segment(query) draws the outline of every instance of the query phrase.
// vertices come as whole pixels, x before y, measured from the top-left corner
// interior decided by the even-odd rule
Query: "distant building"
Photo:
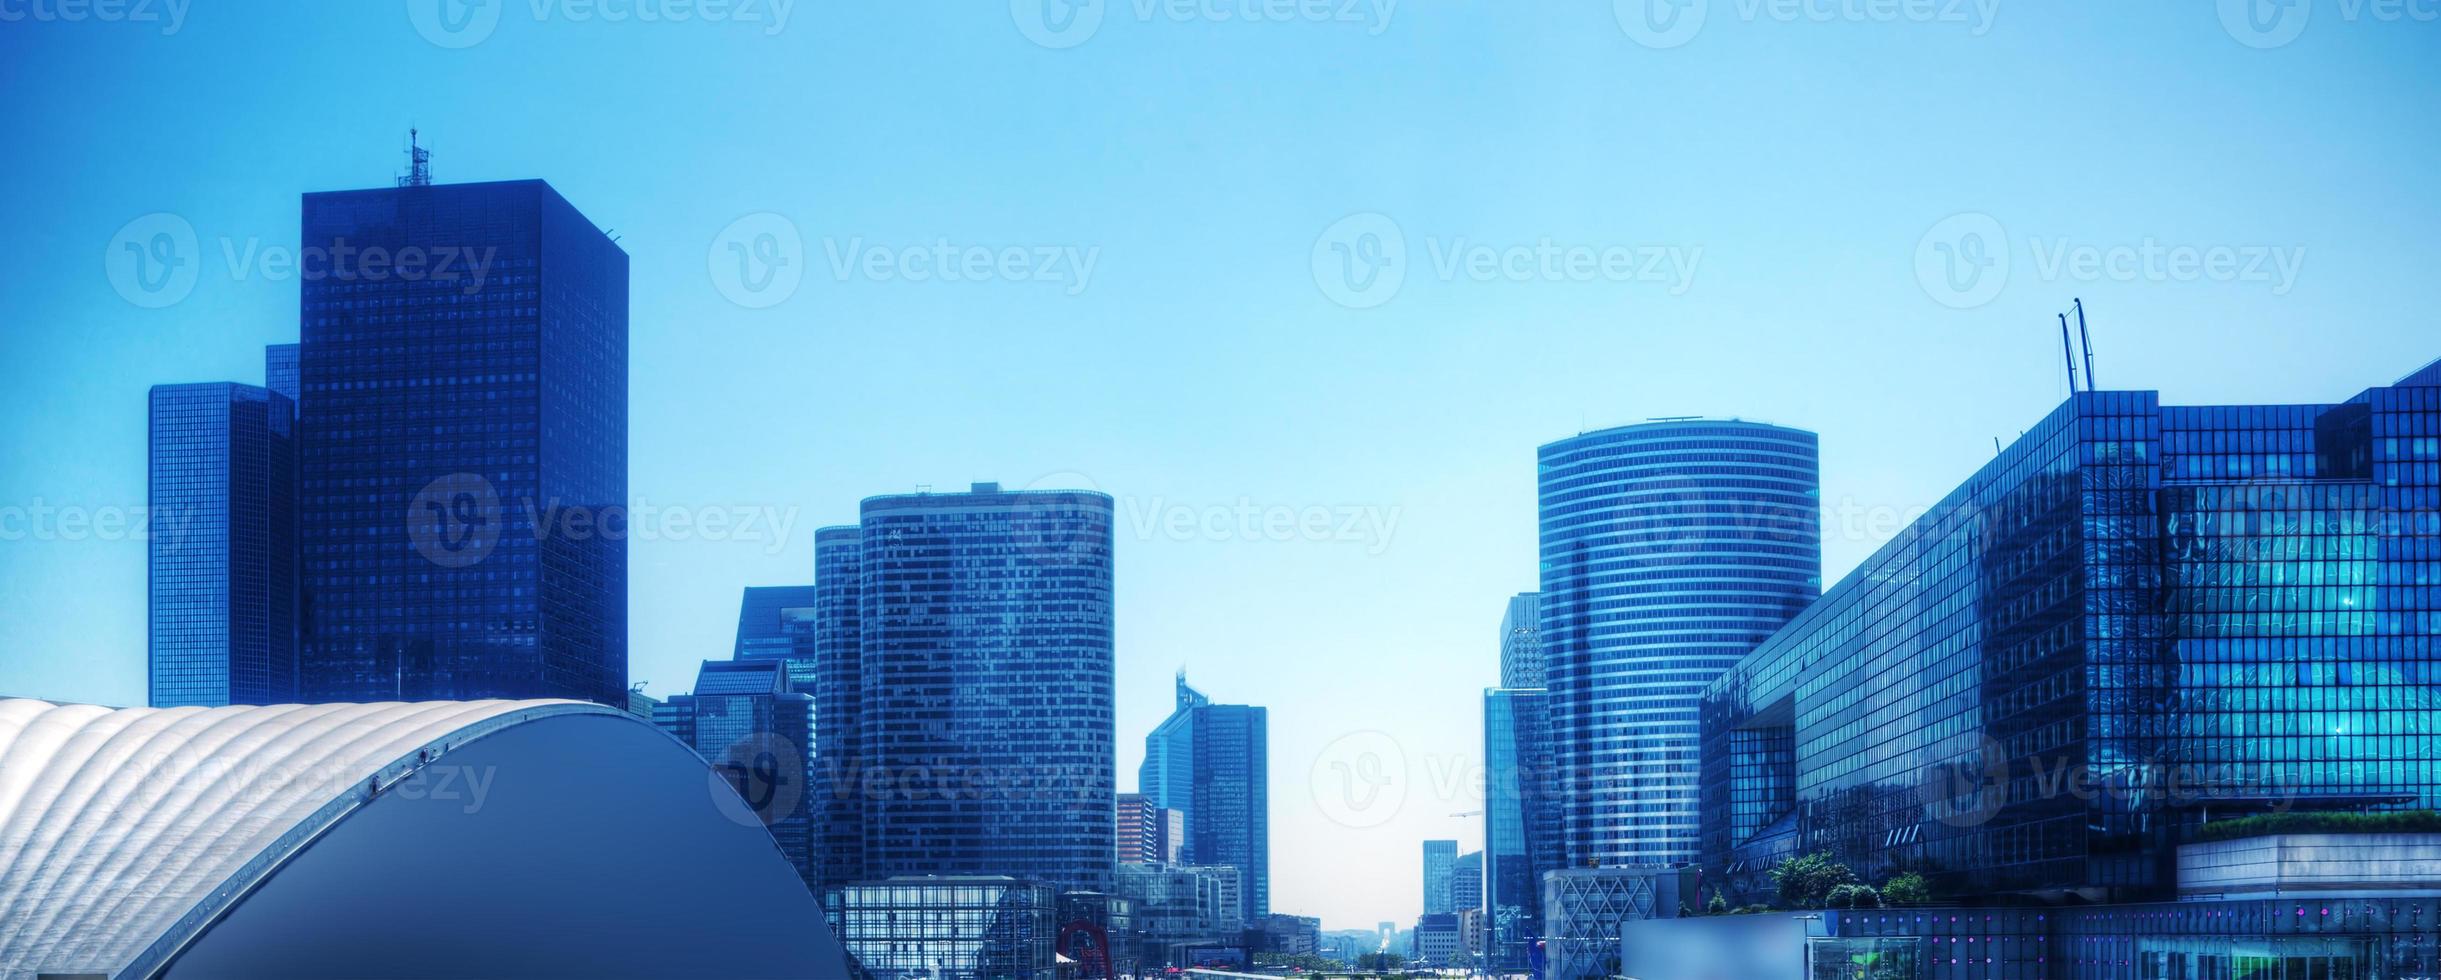
[[[1235,944],[1249,923],[1241,916],[1240,877],[1235,869],[1226,867],[1123,865],[1116,870],[1117,894],[1130,903],[1137,936],[1139,961],[1148,965],[1185,966],[1180,950],[1190,946]]]
[[[1564,866],[1560,805],[1547,722],[1547,693],[1538,689],[1491,689],[1484,694],[1485,844],[1483,860],[1484,951],[1491,966],[1505,970],[1529,969],[1534,942],[1543,934],[1542,874]]]
[[[842,946],[874,977],[918,976],[946,980],[1002,980],[1050,976],[1055,968],[1060,893],[1053,885],[1001,876],[904,876],[843,886],[825,896],[826,915]]]
[[[300,245],[334,266],[300,280],[300,529],[307,604],[303,665],[307,698],[323,702],[565,697],[624,709],[628,684],[628,255],[542,180],[309,192],[303,199]]]
[[[815,533],[814,640],[817,683],[815,691],[814,795],[818,808],[823,890],[865,879],[862,703],[864,681],[861,668],[861,528],[852,525],[819,528]]]
[[[284,394],[234,382],[155,386],[149,396],[148,533],[148,700],[155,708],[299,702],[298,573],[295,548],[297,465],[293,402]]]
[[[1316,955],[1320,949],[1320,918],[1272,913],[1265,916],[1260,925],[1262,936],[1261,951],[1287,955]]]
[[[1457,858],[1457,842],[1453,840],[1425,840],[1422,845],[1421,877],[1424,914],[1432,915],[1452,912],[1452,893],[1451,886]]]
[[[1557,769],[1562,774],[1565,863],[1574,868],[1668,865],[1692,862],[1698,857],[1699,707],[1705,687],[1808,604],[1821,590],[1818,438],[1812,432],[1736,420],[1667,420],[1584,433],[1538,448],[1541,651],[1544,659]]]
[[[792,691],[812,696],[818,688],[816,586],[748,587],[744,590],[732,657],[742,661],[775,660],[783,662]]]
[[[657,722],[663,701],[644,694],[641,689],[642,684],[630,688],[628,696],[627,712],[648,723]]]
[[[1418,919],[1413,935],[1412,957],[1419,963],[1435,967],[1451,966],[1459,963],[1464,949],[1458,916],[1451,913],[1428,913]]]
[[[1480,851],[1471,851],[1459,856],[1454,863],[1450,878],[1450,905],[1453,912],[1480,908],[1483,901],[1484,877],[1484,854]]]
[[[1117,808],[1118,864],[1178,865],[1183,863],[1184,815],[1181,811],[1158,806],[1144,794],[1119,794]]]
[[[782,661],[704,661],[691,695],[676,696],[663,703],[655,722],[691,747],[727,781],[744,805],[737,817],[758,820],[767,827],[784,855],[812,889],[820,886],[819,859],[815,845],[804,750],[812,735],[806,728],[811,698],[790,690]]]
[[[1258,706],[1213,704],[1207,696],[1188,685],[1183,670],[1176,679],[1174,710],[1146,739],[1146,755],[1139,772],[1139,790],[1158,805],[1183,812],[1186,837],[1183,860],[1197,865],[1237,867],[1241,876],[1240,889],[1247,903],[1240,915],[1252,922],[1269,912],[1268,762],[1266,709]]]
[[[292,343],[269,345],[265,349],[266,388],[287,397],[293,404],[301,400],[300,345]]]
[[[1541,688],[1545,686],[1545,668],[1540,635],[1540,593],[1530,592],[1515,595],[1508,602],[1499,628],[1501,688]]]

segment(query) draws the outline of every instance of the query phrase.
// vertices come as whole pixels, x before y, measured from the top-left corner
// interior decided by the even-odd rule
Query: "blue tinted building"
[[[1500,969],[1525,969],[1542,926],[1541,880],[1543,873],[1564,865],[1560,802],[1554,791],[1546,693],[1541,689],[1490,689],[1484,693],[1485,827],[1482,887],[1486,952],[1490,965]]]
[[[1556,765],[1563,776],[1566,863],[1573,867],[1638,867],[1692,862],[1698,855],[1697,769],[1700,755],[1698,704],[1705,687],[1807,604],[1820,590],[1818,445],[1811,432],[1743,421],[1669,420],[1586,433],[1539,448],[1541,635]]]
[[[1188,684],[1182,671],[1176,679],[1174,711],[1146,738],[1146,755],[1138,774],[1139,791],[1157,806],[1183,812],[1186,863],[1236,869],[1240,879],[1237,891],[1246,905],[1239,913],[1242,921],[1258,922],[1268,915],[1268,842],[1267,709],[1257,706],[1216,704]]]
[[[862,591],[859,526],[820,527],[815,533],[815,563],[813,655],[816,663],[814,777],[825,890],[865,878],[861,707],[864,682],[861,667],[860,611]]]
[[[806,752],[811,744],[812,697],[792,690],[782,660],[703,661],[692,694],[672,697],[656,711],[655,724],[691,747],[730,785],[744,806],[733,818],[757,821],[768,828],[783,855],[811,889],[821,881]]]
[[[1422,844],[1422,902],[1424,915],[1435,915],[1453,913],[1451,884],[1458,855],[1458,845],[1456,840],[1424,840]]]
[[[278,344],[265,347],[266,388],[289,398],[292,404],[301,399],[301,380],[299,364],[300,345],[296,344]]]
[[[294,543],[296,452],[292,403],[285,395],[234,382],[155,386],[149,394],[148,508],[149,702],[157,707],[290,703],[298,700],[297,577]]]
[[[1500,627],[1500,686],[1505,688],[1538,689],[1545,687],[1546,679],[1540,636],[1540,593],[1521,593],[1509,599]]]
[[[304,196],[301,238],[301,529],[307,606],[304,665],[309,698],[345,701],[564,697],[623,707],[626,697],[627,255],[545,183],[528,180],[315,193]]]
[[[1071,889],[1110,892],[1115,854],[1115,747],[1113,681],[1113,503],[1106,494],[1070,491],[1009,492],[986,482],[968,492],[870,497],[860,507],[859,713],[862,873],[868,879],[927,874],[1005,874]]]
[[[1876,883],[1899,870],[1924,873],[1938,897],[2145,900],[2171,895],[2175,847],[2200,820],[2270,809],[2373,809],[2441,806],[2434,689],[2441,667],[2441,365],[2329,405],[2169,406],[2152,391],[2077,392],[1709,689],[1704,708],[1705,854],[1717,880],[1760,891],[1759,873],[1780,855],[1827,850]]]

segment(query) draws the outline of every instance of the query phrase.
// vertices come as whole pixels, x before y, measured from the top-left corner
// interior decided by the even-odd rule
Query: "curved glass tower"
[[[1699,702],[1705,687],[1799,611],[1820,592],[1818,437],[1812,432],[1744,421],[1670,420],[1584,433],[1539,448],[1540,615],[1555,763],[1560,771],[1566,863],[1575,868],[1672,865],[1698,859]]]

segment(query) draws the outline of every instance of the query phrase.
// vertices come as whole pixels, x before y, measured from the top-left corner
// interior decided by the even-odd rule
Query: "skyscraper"
[[[267,345],[265,353],[266,388],[289,398],[292,404],[301,398],[299,367],[299,354],[300,348],[298,344]]]
[[[1422,880],[1423,910],[1426,916],[1453,912],[1451,884],[1458,853],[1456,840],[1425,840],[1422,844]]]
[[[1528,967],[1533,942],[1542,933],[1541,875],[1564,865],[1559,799],[1555,792],[1545,692],[1539,689],[1490,689],[1484,694],[1485,824],[1483,886],[1486,951],[1493,967],[1518,970]]]
[[[819,528],[815,534],[815,565],[813,650],[816,662],[814,769],[813,784],[818,805],[824,891],[865,879],[861,705],[863,701],[860,636],[861,573],[860,566],[860,530],[856,525]]]
[[[668,699],[656,714],[654,723],[695,750],[731,786],[745,806],[735,817],[760,821],[771,832],[782,853],[811,888],[819,883],[819,859],[802,752],[813,736],[806,726],[811,718],[810,696],[792,691],[782,660],[703,661],[692,694]]]
[[[1483,896],[1484,853],[1480,851],[1471,851],[1460,855],[1454,864],[1450,879],[1450,903],[1452,910],[1458,912],[1480,908]]]
[[[1804,607],[1820,590],[1818,438],[1810,432],[1742,421],[1669,420],[1586,433],[1539,448],[1541,629],[1556,766],[1563,775],[1566,863],[1572,867],[1650,867],[1694,861],[1697,854],[1698,706],[1704,687]]]
[[[301,525],[307,609],[304,666],[309,697],[336,701],[567,697],[624,707],[626,694],[628,257],[542,180],[318,192],[304,196],[301,240]]]
[[[156,707],[284,703],[298,698],[297,576],[293,538],[296,496],[296,452],[291,399],[274,391],[231,382],[155,386],[149,396],[148,508],[149,700]]]
[[[869,878],[925,874],[1006,874],[1079,890],[1110,891],[1114,863],[1113,502],[1106,494],[1074,491],[1008,492],[986,482],[967,492],[870,497],[861,504],[860,706],[861,765],[888,782],[887,792],[863,794],[863,873]]]
[[[1500,687],[1516,689],[1542,689],[1546,684],[1543,652],[1540,640],[1540,593],[1517,594],[1509,600],[1500,627]]]
[[[1242,915],[1250,922],[1269,914],[1267,709],[1257,706],[1217,704],[1187,684],[1183,671],[1176,677],[1174,711],[1146,739],[1146,757],[1139,770],[1139,790],[1161,806],[1185,812],[1186,860],[1196,865],[1236,867],[1242,879],[1238,892],[1248,904]]]
[[[1145,864],[1163,866],[1184,864],[1184,823],[1182,813],[1156,804],[1151,798],[1138,792],[1117,796],[1117,862],[1121,864]]]
[[[816,587],[810,586],[745,587],[732,657],[742,661],[782,661],[792,691],[812,696],[817,689]]]

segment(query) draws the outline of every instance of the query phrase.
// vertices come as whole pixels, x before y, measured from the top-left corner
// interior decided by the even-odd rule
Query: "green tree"
[[[1835,886],[1824,896],[1824,906],[1833,909],[1868,909],[1881,907],[1882,903],[1880,894],[1870,886],[1859,883],[1848,883]]]
[[[1881,896],[1886,906],[1917,906],[1930,904],[1932,900],[1931,890],[1922,875],[1912,872],[1908,872],[1893,877],[1881,888]]]
[[[1847,866],[1832,859],[1828,853],[1817,853],[1784,860],[1771,871],[1781,904],[1791,909],[1807,909],[1822,908],[1832,890],[1840,886],[1860,883],[1857,875]]]
[[[1730,908],[1720,887],[1715,886],[1706,907],[1706,915],[1723,915],[1729,913]]]

